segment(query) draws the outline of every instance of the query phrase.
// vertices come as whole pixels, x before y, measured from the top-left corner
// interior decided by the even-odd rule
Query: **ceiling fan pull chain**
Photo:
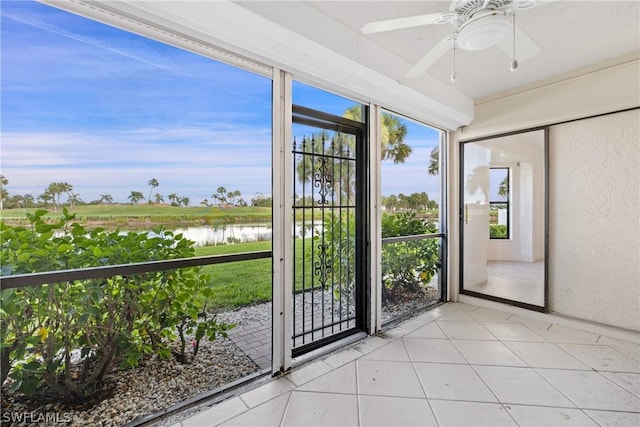
[[[456,42],[457,40],[454,36],[453,41],[453,71],[451,74],[450,78],[452,82],[455,82],[457,78],[456,65]]]
[[[512,72],[516,70],[518,66],[518,63],[516,59],[516,16],[514,12],[512,19],[513,21],[513,50],[512,61],[510,65],[510,69]]]

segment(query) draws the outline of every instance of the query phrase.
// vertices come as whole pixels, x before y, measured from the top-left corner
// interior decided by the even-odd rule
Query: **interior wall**
[[[597,65],[585,70],[578,70],[572,73],[498,96],[477,101],[475,107],[474,119],[469,126],[462,127],[457,137],[465,140],[488,135],[495,135],[509,131],[527,129],[542,125],[576,119],[640,106],[640,52],[613,60],[609,63]]]
[[[544,260],[544,167],[544,131],[539,131],[523,133],[484,142],[500,153],[508,154],[504,156],[495,156],[510,158],[510,161],[492,161],[491,167],[509,167],[511,178],[511,239],[487,239],[488,260],[499,261],[523,261],[532,262]]]
[[[635,110],[552,126],[550,132],[549,166],[550,170],[549,305],[550,311],[558,314],[640,331],[640,225],[637,217],[640,207],[640,110]],[[637,59],[564,80],[558,80],[476,105],[476,120],[454,136],[458,141],[562,122],[633,108],[640,108],[640,67]],[[451,203],[454,211],[459,208],[457,193],[452,195]],[[454,144],[454,158],[459,159],[458,144]],[[452,261],[459,259],[459,254],[451,254]],[[457,289],[458,283],[453,283],[451,289]],[[457,235],[451,235],[452,241],[456,241]]]
[[[639,132],[640,110],[637,110],[550,127],[550,152],[554,166],[550,171],[550,295],[554,311],[580,318],[586,318],[631,329],[640,330],[640,254],[639,250],[640,230],[639,224],[640,186],[640,136]]]

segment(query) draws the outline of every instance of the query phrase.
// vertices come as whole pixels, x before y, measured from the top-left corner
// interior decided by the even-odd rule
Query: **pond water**
[[[245,224],[241,225],[230,225],[214,227],[210,226],[194,226],[174,229],[175,234],[182,233],[185,238],[194,242],[196,246],[207,246],[232,243],[239,243],[257,241],[272,240],[272,228],[270,224]],[[313,224],[307,223],[303,224],[299,223],[294,225],[294,232],[296,236],[310,235],[309,234],[313,228],[313,235],[319,235],[322,231],[322,224]]]

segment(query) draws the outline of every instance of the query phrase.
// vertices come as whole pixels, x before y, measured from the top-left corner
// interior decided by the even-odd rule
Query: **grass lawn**
[[[203,216],[221,218],[227,217],[262,216],[270,219],[271,215],[271,208],[253,207],[230,207],[226,208],[197,206],[187,207],[177,207],[164,204],[160,205],[140,204],[133,205],[129,204],[112,204],[110,205],[82,205],[76,206],[72,209],[68,208],[70,212],[75,213],[79,218],[90,217],[136,217],[143,216],[153,217],[164,216],[169,217],[192,216]],[[2,210],[2,218],[24,218],[27,212],[33,212],[38,209],[43,208],[32,208],[28,209],[6,209]],[[52,208],[47,208],[49,215],[54,217],[62,215],[62,209],[58,208],[57,214]]]
[[[170,230],[172,225],[190,223],[216,225],[224,224],[271,223],[271,208],[251,207],[179,207],[160,205],[138,204],[140,205],[83,205],[75,207],[71,212],[77,215],[77,220],[89,228],[101,227],[125,230],[151,230],[164,225]],[[203,266],[204,271],[211,275],[211,283],[216,292],[215,308],[232,308],[270,301],[272,297],[272,259],[267,259],[254,260]],[[319,261],[317,244],[317,240],[298,238],[295,242],[295,281],[297,289],[302,289],[302,272],[304,267],[306,277],[304,281],[306,290],[319,284],[314,272],[315,263]],[[235,253],[271,250],[271,241],[252,242],[202,247],[195,247],[195,256],[217,255]],[[33,213],[35,209],[5,209],[0,212],[0,219],[10,224],[18,222],[26,225],[26,212]],[[62,215],[60,208],[58,213],[49,208],[49,216],[54,218]],[[312,245],[314,249],[313,261],[311,255]]]
[[[272,279],[271,258],[228,263],[204,266],[202,270],[211,276],[211,283],[216,295],[214,303],[214,308],[234,308],[264,302],[271,301],[272,295]],[[196,256],[216,255],[247,252],[271,250],[271,241],[262,241],[225,245],[212,246],[196,248]]]
[[[133,222],[147,229],[163,225],[168,226],[177,224],[212,225],[260,223],[270,223],[272,216],[272,208],[268,207],[206,207],[202,206],[180,207],[166,205],[132,204],[113,204],[111,205],[80,205],[68,210],[76,216],[78,222],[97,223],[126,228]],[[43,208],[31,208],[27,209],[3,209],[0,213],[0,218],[8,223],[27,223],[26,214]],[[62,214],[62,208],[58,208],[56,213],[50,206],[47,210],[50,218],[59,218]],[[316,219],[320,218],[319,212]],[[307,220],[312,220],[308,216]]]
[[[212,277],[212,286],[216,293],[214,304],[215,308],[234,308],[264,302],[271,301],[272,295],[272,261],[271,258],[203,266],[203,270]],[[303,263],[306,271],[305,285],[307,289],[312,285],[318,286],[318,282],[313,273],[311,262],[310,245],[316,241],[296,239],[296,256],[295,265],[296,277],[295,281],[297,290],[301,290]],[[263,241],[196,248],[196,256],[220,255],[225,254],[271,250],[271,241]],[[313,257],[317,259],[317,250]]]
[[[230,207],[226,208],[201,206],[195,207],[178,207],[166,205],[151,205],[147,204],[131,205],[81,205],[68,210],[75,215],[78,222],[92,228],[99,226],[112,229],[133,230],[149,230],[161,227],[170,228],[175,226],[190,225],[209,225],[218,226],[231,224],[270,223],[272,214],[270,207]],[[9,224],[27,224],[26,214],[34,212],[36,208],[30,209],[5,209],[0,212],[1,219]],[[48,217],[57,218],[62,215],[62,208],[55,212],[52,208],[48,208]]]

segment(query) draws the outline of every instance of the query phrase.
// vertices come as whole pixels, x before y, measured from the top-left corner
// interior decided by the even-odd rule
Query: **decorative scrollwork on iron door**
[[[326,157],[321,157],[317,159],[317,170],[319,171],[314,174],[313,181],[314,187],[316,187],[320,196],[318,203],[320,205],[328,205],[329,201],[326,196],[333,192],[333,177],[330,171],[330,165],[333,165],[333,161]]]
[[[319,259],[315,262],[314,269],[314,275],[318,277],[318,280],[322,289],[326,289],[329,280],[332,274],[332,260],[328,253],[329,244],[324,242],[319,244],[318,245],[319,252],[318,257]]]

